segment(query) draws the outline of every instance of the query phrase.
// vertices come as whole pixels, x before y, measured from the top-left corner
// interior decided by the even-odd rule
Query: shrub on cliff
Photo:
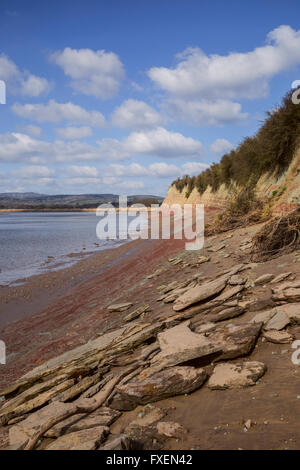
[[[255,184],[264,172],[271,172],[275,171],[279,174],[288,166],[291,161],[299,143],[300,129],[300,105],[295,105],[292,101],[292,92],[290,92],[283,98],[282,105],[271,111],[267,111],[267,117],[258,132],[252,137],[248,137],[243,140],[236,149],[223,156],[218,164],[214,163],[207,169],[196,177],[190,177],[186,174],[183,178],[179,178],[173,183],[180,192],[187,186],[189,195],[195,187],[202,195],[209,185],[213,192],[217,191],[221,184],[225,184],[228,187],[233,182],[241,186],[247,185],[248,183]]]

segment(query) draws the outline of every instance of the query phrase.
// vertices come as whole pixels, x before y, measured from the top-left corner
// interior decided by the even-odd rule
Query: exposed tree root
[[[263,260],[286,253],[292,252],[300,246],[300,209],[297,209],[288,215],[274,218],[269,222],[257,233],[253,239],[252,259],[256,261]]]

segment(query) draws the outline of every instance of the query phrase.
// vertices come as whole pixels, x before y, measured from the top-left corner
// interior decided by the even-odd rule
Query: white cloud
[[[97,168],[89,166],[83,166],[71,165],[67,167],[66,166],[66,171],[69,176],[76,178],[86,177],[87,178],[97,178],[98,176],[98,172]]]
[[[172,164],[168,164],[164,162],[158,162],[149,165],[148,167],[143,166],[138,163],[132,163],[128,165],[116,164],[112,164],[106,168],[105,172],[105,176],[109,178],[135,177],[138,176],[152,178],[150,177],[159,178],[169,178],[179,176],[186,174],[193,175],[197,175],[209,166],[209,165],[199,162],[187,162],[180,167],[176,165]]]
[[[25,96],[31,96],[35,97],[39,96],[44,93],[47,93],[50,89],[50,84],[47,79],[32,74],[25,71],[21,71],[14,62],[10,59],[4,54],[0,54],[0,79],[5,81],[7,85],[8,90],[15,94],[19,93]]]
[[[159,128],[153,131],[134,133],[122,141],[115,139],[103,139],[98,141],[96,146],[77,140],[66,141],[62,140],[57,140],[52,143],[46,141],[35,139],[25,134],[20,133],[0,134],[0,161],[12,162],[13,161],[25,161],[37,163],[44,160],[61,162],[114,161],[120,161],[135,156],[149,155],[153,156],[166,158],[177,157],[188,157],[193,158],[203,156],[203,145],[198,141],[178,133],[173,133],[162,128]]]
[[[95,185],[99,184],[99,180],[98,178],[84,177],[78,177],[74,178],[64,178],[63,180],[63,184],[72,185]]]
[[[21,161],[37,162],[37,158],[39,159],[41,155],[49,153],[51,150],[51,146],[49,143],[37,140],[36,140],[25,134],[17,133],[5,134],[0,134],[0,161],[10,162]]]
[[[147,169],[138,163],[130,163],[132,164],[126,166],[119,164],[111,164],[110,167],[110,171],[111,171],[113,175],[118,176],[129,176],[127,177],[136,176],[145,176],[148,174]]]
[[[103,184],[108,185],[112,185],[117,184],[119,180],[118,179],[118,178],[110,176],[104,176],[101,181],[102,181]]]
[[[111,119],[114,126],[122,128],[133,129],[141,129],[152,128],[157,126],[165,122],[165,119],[156,111],[150,106],[144,102],[132,99],[128,99],[121,104],[112,114]]]
[[[179,133],[175,133],[160,127],[159,128],[145,132],[133,132],[130,136],[126,138],[123,144],[129,153],[134,154],[139,154],[163,157],[185,157],[183,156],[198,157],[204,155],[204,150],[203,146],[199,141],[189,137],[186,137]]]
[[[189,48],[178,56],[179,62],[175,68],[153,67],[148,72],[151,79],[156,83],[158,87],[178,97],[209,98],[226,98],[233,99],[237,97],[256,98],[264,96],[268,90],[268,81],[275,75],[286,69],[300,64],[300,31],[297,31],[286,25],[282,25],[269,33],[265,45],[245,53],[231,52],[225,56],[215,54],[208,56],[200,48]]]
[[[115,53],[102,50],[94,51],[90,49],[80,49],[78,50],[67,47],[62,51],[58,51],[51,55],[51,60],[64,69],[64,74],[72,78],[71,85],[76,91],[84,94],[94,96],[101,99],[107,99],[111,98],[117,94],[120,88],[121,82],[125,75],[123,65],[119,58]]]
[[[49,177],[55,174],[54,170],[46,166],[30,165],[29,165],[19,168],[20,169],[13,171],[14,175],[24,178],[43,177]]]
[[[12,109],[18,116],[40,122],[48,122],[57,123],[63,121],[74,122],[89,125],[95,127],[105,127],[105,118],[99,111],[88,111],[81,107],[70,102],[66,103],[59,103],[54,100],[49,100],[48,104],[28,104],[22,105],[17,103],[12,106]]]
[[[210,146],[211,151],[217,155],[221,155],[233,149],[234,146],[226,139],[220,138],[221,139],[216,139],[214,143]]]
[[[6,82],[16,78],[19,74],[20,73],[15,63],[8,58],[5,54],[1,54],[0,57],[0,79],[5,81]]]
[[[91,128],[86,126],[81,126],[83,127],[72,127],[60,128],[56,129],[56,132],[58,136],[62,139],[69,140],[74,140],[83,138],[91,136],[93,133]]]
[[[34,137],[40,137],[42,133],[42,129],[38,126],[32,125],[28,125],[24,127],[25,132],[26,132],[33,136]]]
[[[149,166],[149,169],[151,176],[158,177],[166,177],[177,176],[181,174],[181,170],[175,165],[169,164],[164,163],[166,162],[157,162],[159,163],[154,163]]]
[[[209,165],[204,163],[198,162],[188,162],[184,164],[183,163],[182,168],[183,174],[187,174],[191,176],[197,175],[209,167]]]
[[[142,189],[145,187],[145,183],[142,181],[124,181],[118,184],[119,188],[122,188],[127,190],[130,189]]]
[[[218,99],[213,101],[203,100],[187,100],[180,98],[170,98],[164,102],[163,106],[169,114],[170,116],[174,116],[183,121],[193,125],[208,125],[217,126],[231,123],[237,123],[243,121],[248,117],[248,113],[242,113],[240,103],[229,101],[230,100]]]
[[[37,97],[44,93],[48,91],[50,87],[49,82],[44,78],[38,77],[34,75],[30,74],[27,78],[21,80],[21,87],[20,91],[22,95],[26,96],[30,96]]]
[[[268,94],[270,80],[277,74],[300,64],[300,32],[286,25],[281,25],[267,35],[265,44],[248,52],[231,52],[226,55],[213,54],[208,55],[201,49],[196,47],[187,49],[177,56],[178,63],[173,67],[153,67],[148,71],[148,75],[158,88],[166,92],[163,105],[171,117],[176,117],[190,124],[199,125],[220,125],[237,122],[245,119],[248,115],[241,112],[241,105],[233,100],[245,98],[252,99],[264,97]]]

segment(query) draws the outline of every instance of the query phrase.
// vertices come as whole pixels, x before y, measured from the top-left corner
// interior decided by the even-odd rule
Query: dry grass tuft
[[[300,247],[300,208],[287,215],[274,218],[270,221],[257,233],[253,239],[252,259],[256,261],[266,260],[272,257],[278,256],[284,253],[289,253]]]

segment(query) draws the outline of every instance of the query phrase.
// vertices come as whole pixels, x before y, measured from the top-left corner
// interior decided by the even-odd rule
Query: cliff
[[[286,213],[297,208],[300,204],[300,147],[287,169],[278,177],[275,170],[272,174],[264,173],[259,179],[255,187],[255,191],[258,198],[267,199],[271,199],[272,205],[272,210],[274,214]],[[233,196],[233,188],[240,189],[233,182],[230,188],[222,184],[217,191],[213,192],[210,185],[201,196],[195,187],[187,198],[187,186],[181,192],[177,190],[174,184],[170,186],[163,203],[170,205],[175,204],[204,204],[207,210],[221,210],[225,208],[226,204]]]

